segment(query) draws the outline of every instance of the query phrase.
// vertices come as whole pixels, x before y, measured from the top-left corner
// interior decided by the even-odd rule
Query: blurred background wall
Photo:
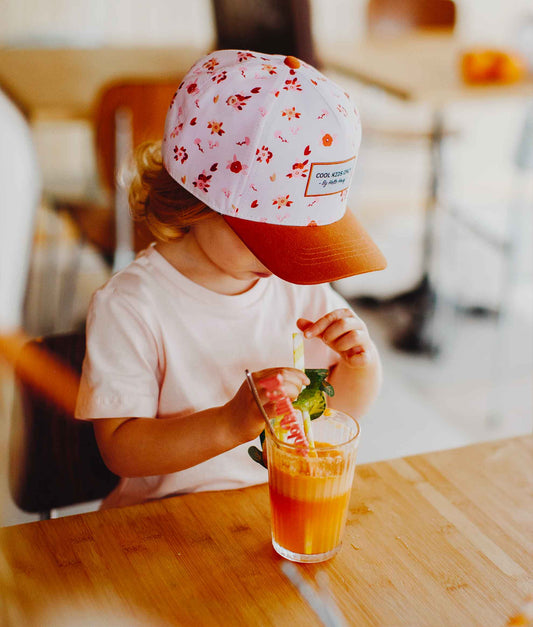
[[[211,0],[155,0],[149,3],[133,0],[94,1],[84,0],[3,0],[0,27],[0,45],[19,46],[55,46],[188,45],[207,49],[215,39]],[[360,163],[351,202],[385,249],[390,261],[388,272],[359,278],[348,287],[348,291],[384,295],[401,291],[417,280],[420,263],[418,245],[422,224],[421,219],[427,186],[427,149],[422,145],[377,141],[364,132]],[[451,200],[482,208],[489,220],[499,221],[493,209],[508,201],[513,176],[512,155],[523,114],[523,102],[508,99],[485,103],[481,109],[476,101],[448,107],[446,115],[451,125],[461,129],[460,141],[450,143],[450,157],[446,164],[446,194]],[[52,193],[81,195],[93,192],[96,179],[91,129],[85,122],[37,121],[34,125],[36,147],[42,168],[45,190]],[[456,33],[468,44],[515,45],[524,16],[533,14],[533,0],[458,0]],[[311,0],[313,31],[318,48],[364,36],[365,0]],[[345,76],[334,76],[354,94],[365,124],[377,120],[393,126],[400,124],[415,128],[427,123],[429,112],[422,106],[393,102],[372,90],[365,89]],[[496,289],[477,281],[465,297],[490,302],[498,297]],[[480,271],[498,272],[491,253],[482,247],[479,251],[482,260],[476,265]]]
[[[149,3],[138,0],[3,0],[0,27],[0,44],[55,43],[59,41],[71,45],[117,45],[136,42],[141,45],[173,43],[177,42],[197,44],[210,41],[214,35],[210,0],[153,0]],[[478,41],[495,41],[500,44],[513,42],[517,22],[524,13],[532,8],[532,0],[458,0],[458,32]],[[346,40],[363,34],[365,0],[312,0],[314,27],[317,38],[326,41]]]

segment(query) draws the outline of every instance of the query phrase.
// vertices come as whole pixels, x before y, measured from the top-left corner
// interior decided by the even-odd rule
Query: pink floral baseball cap
[[[313,67],[294,57],[233,50],[219,50],[201,59],[188,72],[172,100],[166,120],[162,149],[164,167],[177,182],[212,209],[220,214],[258,259],[277,276],[292,283],[309,284],[328,282],[353,275],[386,268],[385,258],[352,213],[345,206],[357,159],[361,136],[360,118],[347,93]]]

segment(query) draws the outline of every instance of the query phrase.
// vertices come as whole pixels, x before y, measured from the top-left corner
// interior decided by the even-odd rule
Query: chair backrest
[[[117,170],[122,164],[117,162],[117,158],[130,156],[119,149],[125,144],[134,150],[144,140],[162,140],[166,115],[172,98],[182,79],[177,76],[169,79],[125,80],[112,83],[103,87],[98,97],[94,116],[95,130],[95,149],[98,169],[103,187],[114,195],[115,222],[114,233],[108,233],[107,238],[113,242],[114,269],[118,270],[129,262],[136,252],[144,248],[154,239],[144,223],[132,226],[126,190],[116,185]]]
[[[367,6],[367,29],[370,34],[379,35],[397,34],[415,29],[432,28],[441,28],[454,29],[456,21],[456,4],[451,0],[369,0]]]
[[[103,87],[98,97],[94,116],[95,130],[95,145],[98,168],[104,186],[109,190],[114,190],[115,186],[116,125],[116,114],[120,111],[126,111],[130,114],[132,136],[131,141],[133,148],[145,140],[161,140],[163,136],[165,118],[172,98],[183,78],[177,76],[174,78],[162,80],[151,79],[147,80],[123,80],[109,84]]]
[[[15,369],[18,389],[13,413],[10,440],[9,481],[12,498],[19,508],[28,512],[48,512],[53,509],[103,498],[118,484],[118,478],[104,465],[95,438],[92,423],[74,419],[72,411],[72,400],[62,404],[57,401],[65,368],[76,375],[74,380],[77,385],[85,351],[85,333],[71,333],[46,337],[28,342],[21,351]],[[47,372],[40,374],[54,383],[55,392],[51,395],[45,394],[43,384],[29,376],[36,351],[43,351],[56,359],[47,361]]]
[[[318,66],[313,43],[310,5],[308,0],[213,0],[213,4],[217,39],[217,49],[225,48],[251,50],[272,54],[293,55],[313,65]]]

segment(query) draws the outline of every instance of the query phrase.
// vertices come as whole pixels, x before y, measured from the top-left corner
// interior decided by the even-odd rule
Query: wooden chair
[[[12,497],[18,507],[27,512],[40,514],[41,519],[50,518],[54,509],[103,498],[118,484],[118,478],[104,465],[95,438],[91,422],[73,419],[73,406],[85,350],[85,333],[73,333],[46,337],[28,342],[20,352],[15,368],[17,388],[13,412],[10,437],[9,484]]]
[[[136,252],[146,247],[154,238],[145,225],[133,222],[130,217],[127,188],[117,183],[121,167],[130,156],[134,148],[143,141],[162,139],[166,114],[171,100],[181,80],[178,76],[170,79],[124,80],[104,86],[96,100],[93,118],[96,160],[100,186],[106,202],[97,202],[87,199],[52,198],[52,207],[75,224],[80,237],[61,282],[54,327],[44,332],[62,332],[73,328],[74,302],[82,252],[85,243],[92,245],[111,269],[116,272],[134,258]]]
[[[119,249],[127,248],[132,252],[136,252],[146,246],[153,238],[148,230],[137,225],[133,229],[129,217],[129,210],[127,204],[127,191],[117,186],[117,175],[124,159],[128,157],[132,149],[145,140],[162,140],[166,114],[172,97],[181,79],[177,77],[169,80],[122,81],[105,86],[98,97],[94,113],[95,147],[96,157],[101,187],[109,197],[109,202],[104,205],[81,201],[55,200],[55,208],[59,211],[64,211],[73,219],[83,238],[97,249],[111,266]]]
[[[213,0],[213,5],[217,38],[216,48],[225,48],[251,50],[272,54],[293,55],[313,65],[317,65],[313,42],[311,23],[311,14],[309,0],[217,0]]]

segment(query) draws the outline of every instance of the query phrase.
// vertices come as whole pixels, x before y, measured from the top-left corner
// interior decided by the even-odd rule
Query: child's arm
[[[93,420],[96,438],[103,458],[107,466],[116,474],[123,477],[162,475],[186,469],[251,440],[258,436],[265,426],[263,420],[245,381],[232,399],[222,406],[208,409],[183,417],[159,419],[138,417],[124,418],[113,418]],[[255,381],[278,374],[282,375],[285,389],[290,398],[295,399],[303,386],[308,384],[309,380],[303,372],[290,368],[275,368],[252,373]],[[264,392],[258,387],[259,395],[268,412],[269,404]]]
[[[381,363],[377,349],[370,337],[365,323],[349,309],[336,309],[314,322],[300,318],[297,323],[299,328],[303,331],[306,338],[320,337],[324,343],[340,355],[341,360],[332,370],[328,378],[335,390],[335,395],[328,401],[330,406],[357,417],[363,416],[377,396],[382,380]]]

